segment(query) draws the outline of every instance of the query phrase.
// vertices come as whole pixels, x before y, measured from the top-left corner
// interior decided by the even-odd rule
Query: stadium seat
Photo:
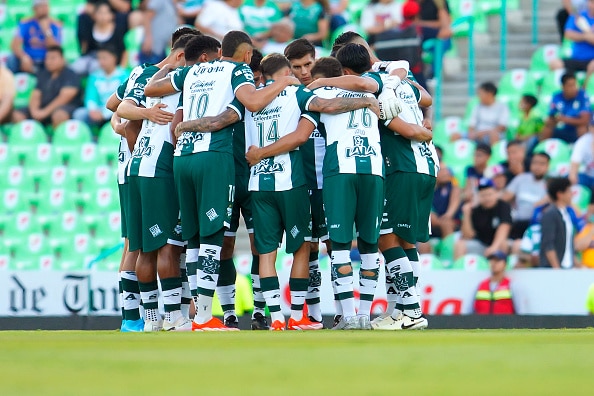
[[[54,268],[58,270],[66,270],[70,271],[75,270],[82,270],[87,268],[87,264],[91,262],[98,254],[98,250],[93,239],[89,233],[78,233],[68,238],[68,241],[63,245],[56,249],[56,255],[57,257]]]
[[[25,193],[31,193],[35,192],[35,187],[36,187],[34,179],[26,172],[24,167],[16,165],[17,166],[12,166],[2,169],[0,175],[0,188],[16,188]]]
[[[68,169],[70,174],[79,182],[89,177],[92,177],[97,166],[105,164],[102,157],[98,155],[97,147],[95,143],[85,143],[71,154],[68,161]]]
[[[49,247],[46,239],[43,234],[39,232],[30,233],[24,238],[23,243],[11,246],[12,256],[10,269],[20,271],[25,270],[36,271],[42,269],[42,264],[47,266],[48,260],[51,262],[53,256]]]
[[[437,122],[433,129],[433,140],[435,144],[442,147],[442,150],[446,145],[450,144],[452,135],[457,134],[463,137],[467,132],[462,129],[462,118],[454,116],[450,116],[442,119]]]
[[[8,249],[12,248],[12,246],[25,243],[25,236],[31,234],[38,233],[42,234],[42,230],[41,226],[31,211],[24,211],[23,212],[19,212],[10,217],[8,221],[4,224],[4,228],[2,242],[4,246]]]
[[[52,188],[46,192],[41,192],[39,195],[39,199],[36,206],[36,214],[39,221],[44,226],[55,220],[58,217],[65,211],[76,211],[76,204],[74,194],[66,189],[57,187],[58,188]]]
[[[534,151],[535,153],[540,152],[545,152],[549,155],[551,159],[550,165],[551,171],[558,164],[569,163],[571,155],[571,150],[569,145],[565,142],[559,139],[550,138],[540,142],[535,148]]]
[[[507,140],[503,139],[495,143],[491,146],[492,152],[491,156],[490,156],[488,164],[491,165],[501,164],[507,160],[507,153],[506,149],[507,145]]]
[[[550,96],[561,90],[561,78],[565,72],[563,69],[558,70],[550,71],[544,75],[542,79],[541,88],[539,96],[539,101],[541,97]]]
[[[7,23],[6,28],[13,28],[17,26],[21,19],[32,15],[32,0],[6,0],[6,21]]]
[[[7,188],[5,189],[0,189],[2,195],[3,211],[2,215],[9,217],[15,213],[23,211],[28,211],[31,209],[30,204],[30,195],[21,191],[20,189],[16,188]]]
[[[47,141],[47,137],[43,125],[34,120],[26,120],[13,125],[10,129],[7,142],[14,154],[18,155],[20,160],[24,161],[28,155],[36,155],[36,145]]]
[[[24,163],[28,174],[32,176],[37,183],[42,179],[48,177],[53,167],[61,165],[60,159],[56,154],[53,145],[48,143],[41,143],[37,145],[35,155],[29,155]]]
[[[114,272],[118,271],[123,251],[123,241],[119,244],[114,246],[106,250],[103,250],[89,262],[87,263],[87,267],[92,270],[97,271]]]
[[[144,29],[141,27],[137,27],[132,29],[131,29],[125,34],[124,38],[124,42],[128,55],[128,67],[133,68],[139,64],[139,56],[141,49],[142,43],[144,36]]]
[[[455,262],[453,266],[456,269],[463,269],[467,271],[473,271],[488,270],[490,269],[488,261],[485,257],[478,255],[472,254],[468,254],[464,256],[459,258]]]
[[[571,187],[572,196],[572,200],[573,206],[575,206],[582,215],[587,212],[590,201],[591,195],[591,190],[584,186],[577,184]]]
[[[30,100],[31,95],[36,86],[37,80],[36,76],[26,73],[16,73],[14,76],[15,80],[16,94],[14,101],[14,108],[19,109],[23,108],[27,108]]]
[[[474,153],[476,145],[474,141],[467,139],[459,139],[444,148],[443,158],[446,163],[450,166],[461,165],[467,166],[472,164],[474,159]]]
[[[80,202],[83,209],[84,219],[87,224],[93,224],[97,221],[97,217],[107,215],[108,213],[120,210],[119,197],[116,184],[114,182],[113,186],[107,186],[98,188],[83,195],[84,199]]]
[[[455,232],[441,239],[440,243],[436,247],[437,255],[441,262],[443,267],[448,269],[452,265],[454,256],[454,247],[457,236]]]
[[[107,163],[114,163],[118,160],[119,146],[121,137],[113,131],[109,122],[100,129],[98,138],[97,143],[97,147],[100,155],[105,159]]]
[[[420,267],[421,271],[426,271],[443,269],[443,264],[436,255],[432,254],[420,254],[419,259]]]
[[[71,156],[79,152],[82,145],[86,143],[91,143],[92,139],[92,135],[89,126],[83,122],[76,120],[68,120],[59,125],[55,130],[52,141],[56,149],[57,154],[61,155],[64,161],[68,161]]]
[[[500,79],[498,85],[497,99],[505,103],[514,102],[517,106],[517,103],[523,94],[530,94],[536,96],[538,95],[538,88],[536,82],[527,69],[512,69],[504,73]]]
[[[62,45],[64,52],[64,57],[68,62],[72,62],[80,57],[80,52],[79,47],[76,30],[76,25],[70,26],[64,25],[62,32]]]
[[[19,157],[13,150],[9,149],[8,144],[4,143],[0,143],[0,167],[5,168],[5,167],[21,165]]]
[[[108,249],[113,247],[122,242],[121,231],[121,211],[112,211],[98,218],[95,224],[93,233],[96,244],[101,249]]]
[[[560,54],[561,50],[560,46],[556,44],[548,44],[538,48],[533,54],[531,58],[530,67],[530,72],[535,81],[540,85],[544,76],[550,71],[550,66],[551,61],[555,60],[560,58]]]
[[[69,174],[67,167],[60,165],[51,168],[48,174],[43,177],[39,179],[38,186],[39,192],[46,192],[53,188],[62,188],[71,193],[77,193],[79,190],[79,185],[76,179]]]

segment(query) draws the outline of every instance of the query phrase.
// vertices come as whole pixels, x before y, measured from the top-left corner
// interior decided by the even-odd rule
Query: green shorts
[[[213,152],[201,152],[190,155],[174,157],[174,176],[181,213],[181,219],[183,226],[183,239],[188,240],[196,236],[206,237],[214,234],[225,227],[229,227],[234,197],[234,180],[235,176],[233,155],[227,153]]]
[[[367,243],[374,244],[378,242],[383,205],[384,191],[384,181],[382,177],[375,175],[340,174],[324,178],[324,202],[330,240],[339,243],[350,243],[353,238],[353,223],[356,229],[358,237]]]
[[[234,200],[230,222],[229,230],[225,232],[225,236],[235,236],[239,226],[240,213],[242,215],[247,229],[248,233],[253,233],[253,227],[252,204],[251,192],[248,190],[249,178],[249,174],[245,175],[235,175],[235,191]]]
[[[129,242],[129,250],[134,251],[140,249],[144,252],[150,252],[158,249],[168,243],[179,245],[183,245],[178,224],[179,208],[173,178],[154,178],[131,176],[128,180],[128,193],[126,209],[127,221],[127,230]]]
[[[126,212],[127,199],[128,191],[128,183],[123,184],[118,184],[119,199],[121,212],[121,235],[123,238],[127,238]]]
[[[381,234],[393,233],[409,243],[425,242],[429,240],[429,224],[436,178],[426,174],[403,172],[396,172],[386,176],[385,200],[384,212],[381,227]]]
[[[297,251],[305,241],[311,241],[311,218],[307,187],[303,186],[286,191],[252,191],[255,248],[261,255],[275,251],[282,241],[283,232],[286,232],[286,252],[291,254]]]
[[[312,242],[324,241],[328,239],[328,232],[326,224],[326,217],[324,208],[323,193],[323,189],[318,189],[314,190],[309,190],[309,196],[311,209],[312,225]]]

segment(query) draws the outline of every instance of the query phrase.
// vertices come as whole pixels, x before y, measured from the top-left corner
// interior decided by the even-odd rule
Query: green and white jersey
[[[183,120],[187,121],[209,116],[217,116],[230,106],[235,97],[236,90],[246,84],[254,85],[253,73],[247,64],[228,61],[215,60],[211,62],[198,64],[188,67],[181,68],[172,73],[171,80],[173,87],[178,91],[182,91],[181,104],[183,108]],[[178,140],[174,156],[180,156],[209,151],[233,154],[233,148],[232,139],[234,124],[214,133],[188,132],[183,133]],[[242,118],[243,115],[238,108],[234,108]]]
[[[319,129],[315,129],[306,143],[305,143],[299,148],[302,154],[305,175],[307,187],[310,190],[321,190],[323,187],[323,163],[326,150],[326,142],[324,134]]]
[[[244,177],[246,181],[249,179],[250,169],[245,157],[246,149],[245,124],[242,117],[245,113],[245,108],[237,98],[227,107],[235,111],[239,110],[241,114],[240,119],[242,120],[233,124],[233,152],[235,167],[235,175]]]
[[[163,125],[157,124],[148,120],[144,120],[141,130],[136,142],[127,170],[127,176],[137,176],[154,178],[167,177],[173,177],[173,159],[174,149],[172,136],[170,130],[170,123]],[[160,98],[148,98],[146,102],[147,107],[152,107],[160,103],[168,105],[163,110],[174,113],[178,103],[181,94],[178,93]]]
[[[315,96],[310,90],[302,86],[289,86],[276,97],[268,106],[256,113],[246,111],[245,121],[246,137],[246,151],[252,145],[259,147],[265,147],[275,142],[279,139],[295,130],[301,117],[309,119],[314,125],[318,126],[319,114],[308,111],[309,104]],[[250,178],[248,187],[249,191],[286,191],[306,184],[301,153],[298,148],[293,151],[269,158],[264,159],[251,168]]]
[[[390,130],[387,126],[391,120],[386,120],[380,127],[381,143],[387,175],[396,172],[404,172],[426,174],[435,177],[439,170],[439,163],[433,142],[422,142],[408,139]],[[405,122],[418,125],[422,125],[423,115],[418,105],[421,98],[420,91],[414,86],[405,80],[395,89],[395,94],[399,99],[403,108],[399,116]],[[378,94],[383,87],[382,76],[388,76],[373,72],[364,74],[363,76],[372,78],[378,82],[380,88]]]
[[[126,138],[122,136],[120,139],[119,147],[117,176],[118,174],[118,184],[122,184],[126,183],[126,168],[131,155]],[[117,98],[122,101],[132,89],[136,83],[136,81],[142,74],[146,67],[150,66],[150,64],[145,64],[134,67],[129,76],[117,89],[115,93]]]
[[[339,174],[369,174],[383,176],[384,172],[377,116],[366,108],[334,115],[326,114],[320,114],[321,125],[319,129],[325,131],[327,147],[323,165],[323,176],[327,177]],[[315,90],[315,94],[324,99],[343,98],[352,98],[373,97],[373,94],[354,92],[337,88],[326,87]]]

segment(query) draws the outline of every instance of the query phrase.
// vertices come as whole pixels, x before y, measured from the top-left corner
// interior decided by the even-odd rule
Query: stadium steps
[[[537,47],[545,44],[560,43],[556,27],[555,17],[560,3],[556,0],[541,0],[539,4],[538,23],[539,29],[538,46],[532,45],[532,0],[521,0],[521,6],[520,10],[508,12],[507,48],[508,54],[506,64],[506,69],[523,68],[529,68],[531,55]],[[458,39],[457,44],[459,59],[451,65],[452,67],[448,70],[446,61],[445,77],[442,85],[442,117],[455,116],[463,117],[468,99],[468,85],[467,81],[468,67],[468,55],[466,39]],[[476,85],[486,81],[498,82],[502,74],[500,67],[500,22],[499,15],[491,15],[488,20],[489,24],[488,32],[475,34],[475,81]]]

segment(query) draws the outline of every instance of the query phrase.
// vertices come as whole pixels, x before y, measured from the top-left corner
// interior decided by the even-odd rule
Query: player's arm
[[[244,84],[238,87],[235,92],[236,97],[245,107],[245,109],[251,112],[256,112],[261,110],[274,100],[288,85],[300,85],[299,80],[292,76],[284,76],[284,77],[261,89],[256,89],[255,84]]]
[[[111,118],[110,121],[111,126],[115,133],[123,137],[125,137],[125,123],[128,121],[124,121],[116,114],[118,113],[113,113]]]
[[[374,80],[370,78],[352,75],[344,75],[342,76],[327,78],[319,78],[308,85],[307,88],[311,90],[322,87],[334,87],[357,92],[375,93],[379,91],[379,84]]]
[[[380,111],[378,101],[374,97],[352,98],[340,98],[326,99],[314,96],[308,104],[308,111],[332,114],[338,114],[360,109],[363,108],[368,108],[378,116]]]
[[[267,146],[259,148],[255,146],[250,146],[246,155],[246,159],[250,166],[253,166],[260,162],[262,159],[272,157],[280,154],[289,152],[305,143],[309,138],[316,127],[316,126],[309,118],[301,117],[297,126],[296,130],[282,137],[275,142]]]
[[[183,89],[183,82],[190,67],[186,67],[178,69],[170,75],[167,74],[171,71],[171,67],[167,64],[156,73],[149,81],[144,88],[144,95],[147,97],[161,97],[170,95],[179,92]]]
[[[387,121],[385,125],[392,131],[395,132],[404,137],[411,140],[424,141],[428,141],[432,140],[433,136],[432,131],[422,126],[415,124],[409,123],[397,117],[391,120]]]
[[[180,122],[175,129],[175,136],[178,137],[184,132],[216,132],[241,120],[236,111],[230,108],[228,108],[220,114],[216,116],[203,117],[198,119]]]
[[[167,107],[167,105],[162,103],[157,104],[151,108],[147,108],[140,106],[134,101],[130,99],[126,99],[121,102],[117,109],[117,114],[122,118],[130,120],[140,120],[147,119],[161,125],[165,125],[172,121],[174,114],[168,112],[161,109]]]
[[[109,98],[106,104],[106,108],[111,111],[115,113],[116,112],[118,107],[121,102],[116,93],[113,93]]]
[[[427,90],[415,81],[408,79],[407,80],[408,82],[419,90],[420,96],[420,98],[418,102],[419,106],[424,108],[428,108],[433,105],[432,104],[432,97]],[[430,118],[430,116],[426,115],[427,118]]]
[[[176,145],[178,137],[182,134],[178,135],[176,133],[176,129],[183,119],[183,109],[178,108],[174,115],[172,122],[170,124],[170,133],[175,146]]]
[[[463,239],[472,239],[475,237],[476,233],[472,224],[472,206],[470,202],[464,204],[462,208],[463,214],[461,226],[461,231]]]

